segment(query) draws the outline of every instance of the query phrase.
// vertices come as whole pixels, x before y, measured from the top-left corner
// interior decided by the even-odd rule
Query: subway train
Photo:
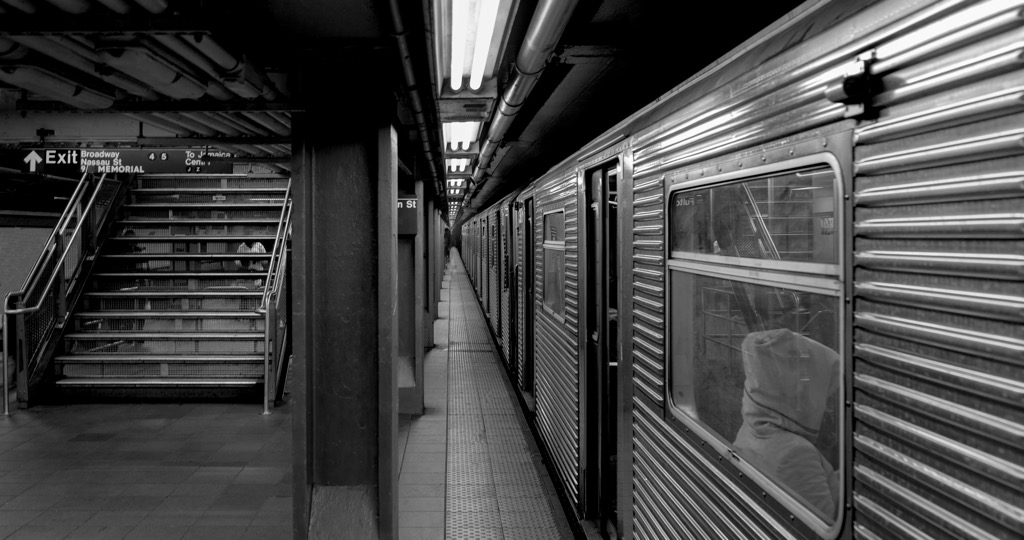
[[[458,222],[462,258],[514,386],[523,398],[566,507],[610,536],[625,538],[1020,538],[1024,530],[1024,38],[1024,2],[1020,1],[808,1],[518,190]],[[668,70],[679,51],[662,51]]]

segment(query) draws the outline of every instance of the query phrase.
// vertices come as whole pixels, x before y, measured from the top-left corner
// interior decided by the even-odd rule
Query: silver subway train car
[[[535,412],[535,425],[569,507],[622,538],[1020,538],[1024,529],[1024,12],[1022,0],[809,1],[522,188],[461,223],[461,253],[514,382]]]

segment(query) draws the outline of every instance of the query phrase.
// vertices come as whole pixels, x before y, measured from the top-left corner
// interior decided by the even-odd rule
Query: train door
[[[586,366],[585,371],[586,435],[588,448],[597,449],[586,457],[588,472],[585,476],[588,497],[584,509],[588,517],[597,519],[602,531],[614,531],[617,523],[617,442],[618,320],[617,268],[618,252],[617,225],[618,221],[617,204],[618,163],[612,163],[586,172],[585,185],[587,251],[586,256]]]
[[[535,335],[534,330],[535,320],[534,301],[535,295],[536,263],[535,258],[534,199],[531,197],[525,201],[523,231],[522,236],[524,244],[523,282],[524,320],[523,328],[524,350],[523,365],[520,383],[523,391],[532,395],[534,388],[534,345]]]
[[[494,300],[495,304],[493,308],[495,328],[495,333],[498,337],[498,348],[500,348],[505,340],[505,336],[502,332],[502,287],[506,284],[502,283],[502,278],[505,274],[505,257],[502,256],[502,245],[504,238],[501,234],[505,232],[502,223],[502,210],[500,206],[495,212],[495,296]]]
[[[518,240],[515,226],[516,216],[516,201],[510,201],[508,205],[508,217],[506,222],[507,240],[505,259],[506,263],[505,286],[508,291],[508,333],[506,340],[508,353],[506,358],[513,380],[518,376],[517,370],[518,364],[517,352],[518,346],[518,291],[517,280],[519,268],[516,256],[516,248]]]
[[[485,317],[489,314],[490,287],[491,283],[490,275],[491,259],[491,229],[490,216],[485,216],[483,221],[484,225],[484,233],[482,238],[483,244],[484,254],[482,270],[482,300]]]

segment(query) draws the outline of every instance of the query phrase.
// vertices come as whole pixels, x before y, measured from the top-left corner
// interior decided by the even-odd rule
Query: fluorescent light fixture
[[[449,122],[443,124],[443,130],[446,144],[452,151],[469,150],[471,143],[477,139],[481,122]]]
[[[453,91],[459,91],[462,87],[462,80],[465,60],[465,45],[469,30],[470,0],[452,0],[452,25],[451,34],[452,38],[450,80],[450,85]]]
[[[476,28],[475,42],[469,86],[473,90],[478,90],[481,86],[486,65],[491,42],[497,19],[499,0],[480,0],[478,22]]]
[[[445,161],[449,172],[465,172],[470,165],[470,158],[449,158]],[[449,183],[455,182],[455,180],[449,180]],[[459,180],[457,181],[460,183],[463,181]]]

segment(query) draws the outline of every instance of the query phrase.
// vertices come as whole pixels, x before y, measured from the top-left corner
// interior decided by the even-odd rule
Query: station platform
[[[291,410],[286,403],[265,417],[257,404],[77,404],[38,406],[0,418],[0,540],[90,539],[171,540],[185,539],[289,539],[292,531],[292,485]],[[454,251],[444,281],[434,334],[436,346],[425,356],[425,414],[400,419],[399,446],[404,450],[399,485],[400,540],[487,539],[519,540],[572,538],[571,530],[497,353],[462,263]]]
[[[411,419],[399,483],[401,540],[471,539],[476,540],[552,540],[572,538],[571,530],[534,440],[507,377],[461,260],[454,249],[444,279],[435,331],[435,347],[425,359],[425,414]]]

